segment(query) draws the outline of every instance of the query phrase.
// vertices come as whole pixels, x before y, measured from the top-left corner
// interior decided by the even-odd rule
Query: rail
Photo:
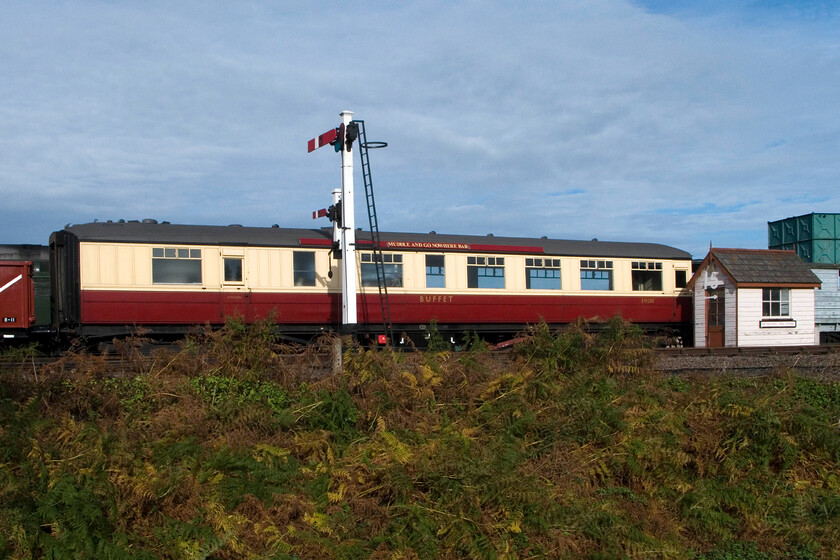
[[[804,374],[840,380],[840,345],[819,346],[705,349],[695,348],[678,348],[658,349],[654,350],[654,369],[663,373],[675,375],[690,374],[730,374],[757,375],[794,369]],[[90,370],[94,364],[111,376],[135,375],[159,372],[167,366],[158,355],[75,354],[71,353],[0,358],[0,372],[16,372],[37,377],[44,371],[56,371],[73,372],[81,369]],[[333,374],[331,352],[307,350],[300,353],[276,354],[276,358],[284,368],[298,369],[308,378],[322,378]],[[507,349],[488,351],[489,359],[510,364],[515,360],[514,353]],[[174,350],[167,359],[173,359],[178,353]],[[452,352],[456,357],[467,352]]]

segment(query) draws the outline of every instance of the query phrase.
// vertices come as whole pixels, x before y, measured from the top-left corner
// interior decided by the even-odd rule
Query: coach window
[[[445,276],[444,255],[425,255],[426,275],[426,288],[445,288]]]
[[[223,257],[224,277],[224,283],[243,283],[243,274],[242,257]]]
[[[635,291],[662,291],[662,262],[651,262],[639,261],[637,262],[632,262],[632,289]]]
[[[526,258],[526,289],[546,289],[561,290],[561,278],[560,259]]]
[[[580,274],[581,280],[581,290],[601,290],[608,291],[613,289],[613,262],[600,260],[581,260],[580,263],[581,270]]]
[[[403,275],[402,254],[382,253],[381,259],[384,275],[385,283],[387,287],[403,287]],[[361,285],[364,287],[378,287],[378,278],[376,268],[378,262],[381,254],[367,253],[361,253]]]
[[[154,247],[152,251],[152,280],[154,284],[202,284],[201,259],[201,249],[162,247]]]
[[[675,270],[675,288],[685,288],[687,285],[687,271],[683,270]]]
[[[505,289],[504,266],[504,257],[467,256],[467,272],[468,288]]]
[[[762,288],[763,317],[789,317],[789,288]]]
[[[293,273],[295,286],[316,286],[315,258],[315,252],[296,252],[293,253]]]

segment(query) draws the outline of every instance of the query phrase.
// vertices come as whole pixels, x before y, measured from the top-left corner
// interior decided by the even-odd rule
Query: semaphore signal
[[[352,122],[352,111],[341,111],[342,122],[338,127],[331,129],[308,141],[307,146],[310,153],[319,148],[329,144],[333,145],[336,152],[341,152],[341,194],[334,193],[333,207],[337,207],[340,199],[340,214],[334,211],[334,216],[340,216],[340,219],[334,219],[334,241],[338,243],[342,264],[342,324],[346,332],[354,331],[357,321],[357,285],[355,225],[353,179],[353,166],[351,150],[353,141],[358,137],[358,125]],[[313,218],[328,216],[329,209],[313,211]]]

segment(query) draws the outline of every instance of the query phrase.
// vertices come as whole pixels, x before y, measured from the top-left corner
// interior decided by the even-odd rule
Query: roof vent
[[[540,238],[546,240],[548,239],[548,236],[545,236],[545,235]]]
[[[594,242],[598,242],[598,239],[597,238],[593,238],[592,241]]]
[[[244,227],[240,224],[231,224],[227,227]]]
[[[494,237],[494,234],[493,233],[489,233],[488,232],[487,237]]]
[[[146,218],[148,219],[143,219],[142,222],[144,224],[155,224],[159,223],[156,221],[158,220]]]
[[[272,224],[271,228],[275,229],[279,229],[279,225],[277,224]]]
[[[126,223],[126,220],[124,219],[120,219],[119,218],[118,223],[122,224]]]
[[[430,235],[434,235],[437,233],[435,232],[437,231],[433,230],[429,232]]]

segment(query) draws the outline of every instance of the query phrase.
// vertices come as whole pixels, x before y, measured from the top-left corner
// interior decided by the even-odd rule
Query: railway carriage
[[[25,245],[0,245],[0,341],[28,340],[32,335],[48,336],[51,331],[50,315],[49,251],[47,246],[23,244]]]
[[[341,266],[333,249],[332,228],[306,229],[174,225],[147,220],[73,225],[53,234],[50,239],[54,325],[66,333],[104,337],[128,333],[140,327],[158,333],[179,333],[203,323],[220,324],[229,316],[239,316],[249,322],[272,315],[283,333],[305,338],[322,331],[341,328]],[[668,329],[686,333],[691,321],[691,298],[685,287],[692,271],[689,253],[659,244],[382,232],[376,252],[369,234],[358,231],[356,249],[359,293],[357,331],[363,335],[383,332],[383,319],[376,271],[377,259],[382,258],[393,330],[418,338],[433,321],[441,332],[459,336],[469,330],[492,339],[513,336],[525,326],[543,320],[552,324],[570,323],[576,319],[619,315],[649,330]]]
[[[12,261],[0,260],[0,339],[9,340],[21,337],[25,337],[35,321],[35,306],[33,274],[33,261]]]

